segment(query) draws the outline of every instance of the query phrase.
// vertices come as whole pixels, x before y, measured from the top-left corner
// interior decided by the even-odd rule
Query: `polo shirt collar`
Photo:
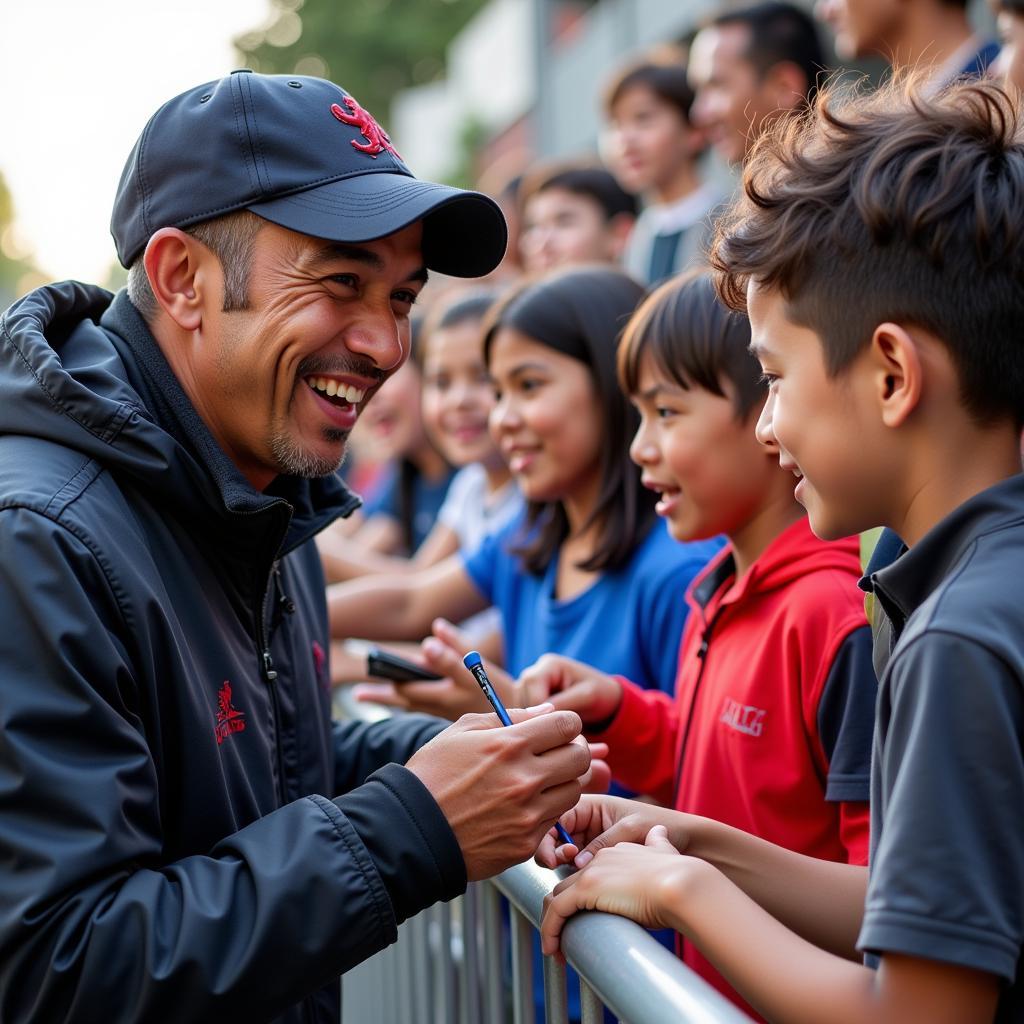
[[[892,623],[897,636],[909,617],[942,582],[976,539],[993,530],[1024,519],[1024,475],[1018,474],[980,492],[959,506],[937,524],[915,545],[907,550],[890,565],[860,580],[861,589],[875,594]]]

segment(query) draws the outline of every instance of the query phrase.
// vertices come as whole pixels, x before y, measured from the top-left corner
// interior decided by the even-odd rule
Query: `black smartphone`
[[[419,681],[437,681],[445,678],[413,662],[384,650],[372,646],[367,653],[367,669],[370,676],[389,680],[396,683]]]

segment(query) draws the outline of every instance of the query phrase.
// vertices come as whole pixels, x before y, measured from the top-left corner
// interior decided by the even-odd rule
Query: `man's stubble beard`
[[[347,452],[347,441],[349,432],[326,426],[322,432],[323,439],[332,445],[341,443],[340,453],[336,456],[325,456],[303,448],[289,434],[282,424],[275,424],[273,433],[270,440],[270,446],[280,474],[304,478],[314,478],[326,476],[337,471],[343,463]]]

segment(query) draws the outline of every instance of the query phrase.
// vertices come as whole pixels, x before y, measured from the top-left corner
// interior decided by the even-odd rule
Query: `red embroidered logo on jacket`
[[[216,715],[216,725],[215,729],[218,745],[231,734],[240,732],[245,730],[244,713],[234,708],[232,704],[232,689],[230,683],[225,679],[218,693]]]
[[[350,140],[353,147],[375,159],[378,154],[386,150],[401,161],[401,156],[393,146],[389,137],[370,113],[363,108],[350,96],[345,96],[342,101],[350,108],[347,113],[339,104],[331,104],[331,113],[342,123],[358,127],[366,142],[362,143],[355,139]]]

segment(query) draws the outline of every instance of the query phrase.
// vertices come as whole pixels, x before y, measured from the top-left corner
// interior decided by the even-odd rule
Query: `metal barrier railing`
[[[541,916],[543,899],[559,876],[529,861],[512,868],[488,882],[472,884],[461,899],[429,909],[401,926],[397,943],[347,973],[343,979],[342,1024],[535,1024],[532,966],[532,941]],[[749,1024],[751,1019],[707,984],[637,924],[622,918],[600,913],[578,914],[564,926],[562,948],[567,960],[580,975],[582,1024],[602,1024],[604,1006],[626,1024]],[[567,1024],[565,971],[552,957],[544,958],[545,1022]],[[503,925],[499,894],[506,896],[512,909],[509,929]]]

